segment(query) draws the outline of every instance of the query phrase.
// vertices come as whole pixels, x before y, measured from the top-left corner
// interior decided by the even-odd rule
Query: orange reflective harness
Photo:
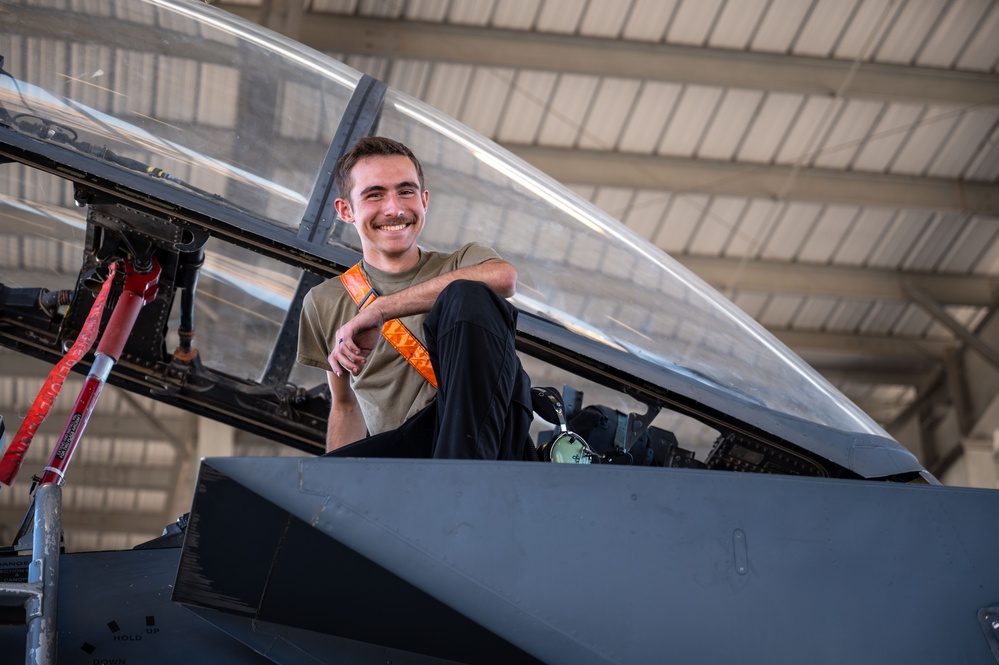
[[[437,383],[428,353],[421,343],[405,326],[399,319],[392,319],[384,323],[382,330],[383,337],[436,389]],[[359,313],[379,296],[371,287],[366,277],[361,270],[359,262],[341,275],[340,279],[347,292],[354,301]]]

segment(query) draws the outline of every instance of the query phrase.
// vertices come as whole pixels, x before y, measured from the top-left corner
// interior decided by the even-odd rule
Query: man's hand
[[[477,265],[463,267],[412,286],[391,295],[380,296],[337,331],[334,337],[337,341],[328,359],[334,374],[341,376],[341,367],[355,376],[362,370],[367,359],[377,343],[386,320],[429,312],[440,293],[449,283],[458,279],[465,279],[483,282],[504,298],[512,296],[516,292],[517,272],[512,265],[500,259],[491,259]]]
[[[356,376],[360,373],[379,339],[385,320],[373,303],[335,332],[336,345],[328,358],[331,367],[336,376],[341,376],[341,368]]]

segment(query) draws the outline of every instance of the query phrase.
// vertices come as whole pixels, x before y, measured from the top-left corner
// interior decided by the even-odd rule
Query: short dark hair
[[[386,137],[374,136],[367,136],[362,138],[346,153],[338,160],[334,169],[334,181],[340,197],[348,200],[353,186],[352,170],[360,160],[372,156],[386,156],[401,155],[410,159],[416,168],[421,192],[424,188],[424,176],[422,167],[418,159],[410,149],[400,142]]]

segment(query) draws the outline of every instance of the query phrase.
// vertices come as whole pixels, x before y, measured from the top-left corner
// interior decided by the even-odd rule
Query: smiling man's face
[[[428,192],[421,189],[417,171],[412,161],[404,155],[370,156],[358,161],[351,172],[353,184],[348,200],[339,197],[334,204],[342,220],[355,225],[360,236],[365,261],[377,268],[391,272],[401,272],[416,264],[420,256],[417,241],[424,225],[429,196]]]

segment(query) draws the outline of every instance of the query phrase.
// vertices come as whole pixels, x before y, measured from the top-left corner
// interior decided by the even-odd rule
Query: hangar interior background
[[[999,488],[999,153],[999,1],[979,0],[243,0],[210,3],[287,35],[439,108],[561,181],[685,264],[780,338],[910,449],[944,484]],[[64,521],[69,550],[124,548],[155,536],[189,508],[197,459],[203,456],[298,453],[111,387],[101,398],[65,489]],[[216,131],[235,131],[239,111],[212,107],[213,88],[241,85],[238,69],[191,60],[191,85],[183,99],[168,99],[180,121],[211,124]],[[48,371],[47,365],[0,349],[0,407],[11,435]],[[0,282],[15,272],[52,269],[52,248],[23,242],[0,221]],[[27,507],[26,491],[0,491],[0,540],[10,541]],[[51,445],[38,444],[28,464],[43,464]],[[73,1],[52,2],[52,18],[73,11]],[[49,420],[64,420],[69,400]]]

